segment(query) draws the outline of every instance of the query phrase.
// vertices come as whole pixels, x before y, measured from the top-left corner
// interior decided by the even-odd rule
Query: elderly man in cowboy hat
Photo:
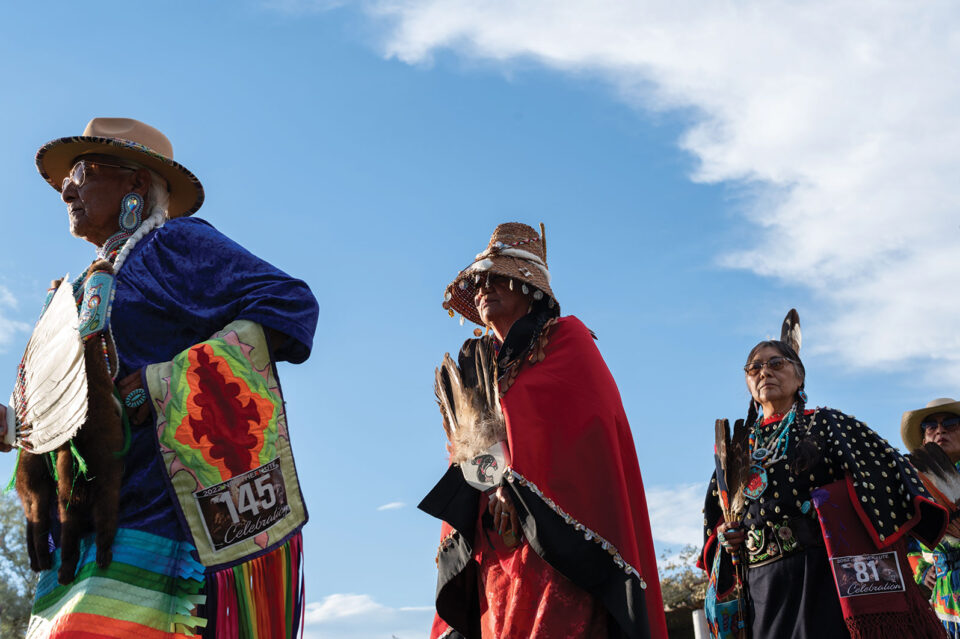
[[[82,537],[77,568],[61,569],[61,552],[48,553],[47,542],[60,547],[57,513],[28,512],[28,522],[40,535],[30,539],[32,564],[41,571],[28,637],[93,636],[182,637],[206,628],[205,637],[294,636],[303,601],[299,591],[300,530],[307,518],[293,463],[274,362],[284,360],[299,363],[309,357],[317,318],[317,302],[307,286],[242,248],[201,219],[190,217],[204,203],[204,190],[195,175],[173,159],[172,145],[164,134],[147,124],[128,118],[94,118],[82,135],[57,139],[41,147],[35,159],[40,173],[66,203],[71,234],[95,245],[98,266],[52,292],[47,319],[62,294],[69,300],[57,313],[76,303],[72,319],[59,328],[64,342],[102,338],[108,371],[116,382],[116,396],[129,426],[122,451],[123,471],[119,489],[118,524],[111,552],[96,548],[92,534]],[[64,385],[43,380],[42,362],[56,359],[56,352],[30,341],[5,419],[0,419],[0,439],[21,449],[21,466],[42,448],[43,431],[65,426],[49,422],[36,405],[68,401]],[[74,450],[73,482],[82,486],[86,480],[78,460],[94,453]],[[22,484],[43,490],[43,477],[35,478]]]
[[[666,639],[666,626],[642,482],[633,438],[615,383],[586,326],[574,316],[562,317],[551,283],[544,234],[522,223],[498,225],[486,248],[445,290],[444,309],[489,329],[488,335],[465,342],[455,363],[447,356],[437,378],[437,392],[451,444],[451,466],[419,507],[443,521],[435,620],[432,636],[496,639],[551,637]],[[467,398],[479,398],[480,418],[472,420]]]
[[[949,637],[960,638],[960,525],[953,521],[948,525],[946,535],[935,547],[929,548],[918,542],[911,544],[909,558],[914,571],[914,579],[931,590],[930,602],[945,628]],[[921,450],[931,443],[939,446],[948,459],[943,462],[960,470],[960,402],[950,398],[939,398],[931,401],[923,408],[904,412],[901,424],[901,436],[904,443],[914,456],[925,455]],[[921,473],[921,477],[938,500],[952,510],[960,483],[960,474],[947,467],[936,473]]]

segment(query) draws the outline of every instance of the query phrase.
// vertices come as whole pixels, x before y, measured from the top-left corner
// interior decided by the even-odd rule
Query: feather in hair
[[[790,309],[785,318],[782,325],[780,341],[785,343],[791,346],[795,352],[799,354],[801,346],[802,338],[799,317],[796,309]]]

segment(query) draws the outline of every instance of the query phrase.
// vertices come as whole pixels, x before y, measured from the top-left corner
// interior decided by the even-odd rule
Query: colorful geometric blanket
[[[156,418],[156,429],[162,458],[182,516],[189,529],[201,563],[213,570],[230,567],[278,548],[305,524],[307,515],[293,461],[281,392],[262,327],[252,321],[234,321],[208,340],[195,345],[177,355],[172,361],[148,366],[144,373]]]

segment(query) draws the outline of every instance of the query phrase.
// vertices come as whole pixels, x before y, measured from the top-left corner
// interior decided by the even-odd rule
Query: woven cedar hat
[[[950,398],[937,398],[928,403],[925,408],[904,412],[901,423],[901,438],[909,451],[917,450],[923,446],[923,435],[921,425],[923,419],[933,414],[943,412],[956,414],[960,417],[960,402]]]
[[[543,224],[539,234],[531,227],[521,223],[512,222],[498,225],[495,230],[485,251],[477,255],[474,261],[459,273],[453,282],[446,287],[443,306],[452,315],[458,311],[465,319],[484,326],[474,303],[474,296],[478,285],[487,274],[501,275],[517,281],[519,286],[527,285],[536,289],[530,292],[534,299],[541,299],[545,294],[553,305],[557,303],[550,286],[550,274],[547,267],[545,238]]]
[[[199,180],[186,168],[173,160],[173,148],[168,138],[157,129],[139,121],[127,118],[94,118],[87,125],[83,135],[57,139],[47,143],[38,150],[35,161],[40,174],[55,190],[60,191],[64,180],[79,157],[86,154],[100,154],[112,156],[134,163],[154,171],[167,180],[170,192],[168,214],[170,218],[190,215],[200,208],[204,199],[204,190]]]

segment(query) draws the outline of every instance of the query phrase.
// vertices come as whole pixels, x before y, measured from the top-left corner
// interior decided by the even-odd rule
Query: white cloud
[[[399,639],[422,638],[428,634],[434,613],[432,606],[412,606],[393,608],[380,604],[366,594],[332,594],[317,602],[307,604],[305,619],[306,628],[305,639]]]
[[[646,488],[646,496],[653,537],[657,541],[673,545],[698,545],[702,543],[702,514],[706,485],[702,483],[689,483],[672,486],[652,486]]]
[[[499,62],[530,58],[555,69],[597,74],[608,79],[624,99],[645,110],[685,109],[695,120],[679,143],[700,161],[694,179],[707,182],[738,181],[750,190],[742,246],[719,258],[721,263],[806,288],[817,302],[812,324],[822,327],[821,347],[838,354],[852,366],[886,367],[933,359],[938,373],[960,381],[960,336],[954,325],[960,314],[960,296],[953,295],[960,272],[957,247],[960,236],[960,183],[956,155],[960,140],[960,89],[955,68],[960,55],[960,9],[953,3],[858,2],[854,0],[703,2],[661,0],[646,2],[555,0],[368,0],[363,6],[386,27],[384,52],[408,63],[428,63],[436,50],[453,49],[465,56]]]
[[[16,309],[18,305],[18,301],[9,289],[4,286],[0,285],[0,307],[6,307],[12,309]]]
[[[377,507],[377,510],[380,511],[395,510],[400,509],[406,506],[405,502],[391,502]]]

